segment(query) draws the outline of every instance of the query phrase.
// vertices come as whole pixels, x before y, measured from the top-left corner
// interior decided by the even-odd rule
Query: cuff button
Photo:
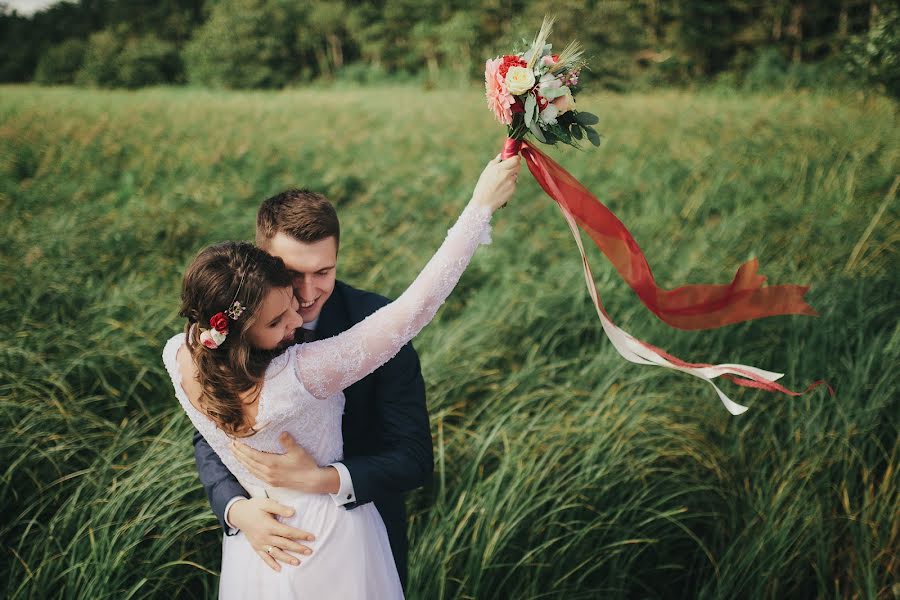
[[[346,498],[347,500],[351,500],[352,498],[352,494],[348,494]]]

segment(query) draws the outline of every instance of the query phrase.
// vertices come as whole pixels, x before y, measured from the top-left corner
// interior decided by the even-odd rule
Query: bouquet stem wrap
[[[671,290],[662,289],[656,282],[646,259],[633,237],[617,217],[561,166],[527,142],[508,138],[501,155],[505,159],[520,153],[538,183],[560,208],[579,247],[587,286],[606,334],[616,349],[625,359],[638,364],[652,364],[684,372],[705,380],[711,384],[728,410],[736,415],[748,409],[732,401],[711,381],[721,375],[740,385],[796,396],[800,395],[774,382],[783,375],[745,365],[688,363],[632,336],[612,323],[600,300],[582,244],[579,227],[586,232],[648,309],[669,325],[686,330],[711,329],[738,322],[769,316],[791,314],[818,315],[803,297],[809,286],[787,285],[762,287],[765,277],[757,274],[758,263],[755,259],[742,265],[730,284],[684,285]],[[810,385],[806,391],[824,383],[820,381]]]

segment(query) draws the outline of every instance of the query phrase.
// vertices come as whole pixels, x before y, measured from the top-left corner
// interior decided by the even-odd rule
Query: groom
[[[346,401],[342,425],[344,448],[343,461],[321,467],[285,433],[281,443],[288,451],[283,455],[265,454],[238,443],[235,454],[255,475],[273,487],[286,487],[309,493],[329,493],[337,504],[348,510],[373,501],[384,521],[401,582],[406,587],[408,545],[404,493],[427,483],[433,471],[433,454],[423,379],[416,351],[408,343],[394,358],[368,376],[344,390]],[[304,323],[294,339],[298,342],[331,337],[344,331],[389,302],[379,295],[356,289],[335,279],[340,235],[339,222],[334,208],[323,195],[293,188],[264,201],[257,215],[256,243],[263,249],[282,259],[292,274],[294,291]],[[275,514],[287,515],[290,509],[270,499],[252,499],[200,434],[195,432],[194,443],[197,467],[212,508],[228,536],[243,530],[254,547],[271,544],[277,549],[269,556],[261,555],[275,570],[281,569],[276,560],[288,561],[284,549],[302,553],[305,546],[275,543],[273,536],[304,540],[318,532],[302,532],[277,522]]]

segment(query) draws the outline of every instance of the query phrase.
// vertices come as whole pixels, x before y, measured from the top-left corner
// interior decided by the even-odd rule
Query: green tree
[[[364,4],[350,9],[347,15],[347,29],[349,38],[358,47],[362,61],[371,67],[381,70],[384,66],[384,57],[387,45],[386,36],[387,26],[381,18],[381,13],[379,9],[369,4]]]
[[[114,29],[108,29],[94,34],[90,37],[81,67],[74,80],[79,84],[100,87],[125,87],[132,88],[180,81],[183,71],[178,53],[174,44],[162,40],[151,34],[140,36],[129,36],[126,25],[120,25]]]
[[[318,0],[310,4],[300,27],[300,33],[306,45],[315,54],[319,75],[330,76],[344,66],[344,47],[343,40],[347,38],[345,27],[345,22],[347,15],[347,6],[341,1]]]
[[[50,48],[42,54],[34,75],[34,79],[37,83],[46,84],[70,84],[75,82],[76,76],[82,65],[87,48],[87,42],[77,39],[71,39]]]
[[[455,79],[459,82],[463,82],[477,74],[476,63],[482,68],[481,58],[473,56],[473,41],[477,41],[480,29],[478,19],[474,11],[456,11],[451,18],[439,25],[439,50],[443,58],[445,68],[455,73]],[[475,45],[476,51],[481,46]]]
[[[182,68],[180,58],[176,47],[173,43],[164,41],[151,34],[130,39],[124,46],[117,59],[117,85],[130,88],[180,81],[182,74]]]
[[[145,36],[151,34],[158,39],[171,42],[180,46],[189,40],[195,28],[202,24],[204,15],[204,0],[107,0],[99,2],[95,0],[82,0],[83,4],[95,3],[101,6],[103,21],[106,27],[124,25],[132,36]]]
[[[868,83],[882,87],[887,94],[900,99],[900,10],[893,7],[886,7],[882,9],[876,9],[872,18],[872,25],[867,34],[856,36],[848,46],[846,53],[849,61],[851,71]]]
[[[207,20],[186,46],[184,57],[189,82],[217,87],[240,88],[270,88],[283,86],[296,78],[299,65],[296,49],[297,37],[296,28],[300,14],[298,5],[288,0],[223,0],[214,5]]]
[[[82,65],[76,76],[76,82],[80,84],[98,87],[115,87],[119,82],[118,59],[124,45],[123,33],[121,29],[117,31],[107,30],[98,32],[90,36]]]

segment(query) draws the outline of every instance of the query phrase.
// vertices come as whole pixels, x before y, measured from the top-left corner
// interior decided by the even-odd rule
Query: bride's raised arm
[[[514,191],[520,160],[516,157],[500,162],[499,157],[488,163],[481,176],[471,199],[437,251],[414,281],[401,296],[338,336],[298,346],[296,357],[299,376],[306,388],[317,398],[327,398],[364,377],[389,360],[429,322],[452,291],[479,245],[490,241],[490,219],[494,211],[508,201]]]

